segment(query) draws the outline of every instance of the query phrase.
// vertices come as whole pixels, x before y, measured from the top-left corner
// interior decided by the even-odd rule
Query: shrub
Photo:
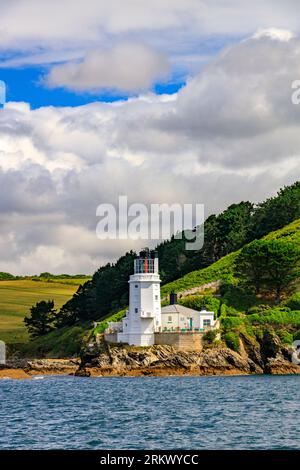
[[[211,331],[207,331],[203,336],[203,340],[208,343],[211,344],[215,341],[218,332],[215,330],[209,330]]]
[[[283,344],[287,345],[291,345],[293,341],[293,335],[287,331],[285,330],[279,330],[278,329],[277,334],[281,340]]]
[[[237,317],[226,317],[221,320],[221,323],[224,330],[225,331],[230,331],[228,330],[236,329],[243,325],[245,323],[245,319]]]
[[[300,292],[297,292],[288,299],[287,300],[284,304],[284,305],[292,310],[300,310]]]
[[[239,338],[238,334],[232,331],[227,333],[223,336],[223,338],[228,348],[229,348],[236,352],[239,352],[240,348],[240,345]]]
[[[262,315],[256,314],[249,315],[246,317],[249,322],[254,325],[262,324],[261,325],[267,324],[275,326],[279,326],[300,327],[300,311],[291,311],[288,309],[276,308],[278,309],[272,309]]]
[[[272,307],[266,304],[260,304],[262,305],[254,306],[252,307],[247,310],[247,314],[251,315],[252,314],[263,314],[268,312],[271,308]]]
[[[298,330],[298,331],[294,333],[293,337],[293,341],[294,340],[297,341],[295,340],[300,340],[300,330]]]
[[[259,301],[254,294],[246,289],[236,285],[227,283],[220,287],[220,292],[222,296],[222,301],[229,307],[233,308],[237,311],[242,312],[246,311],[248,308],[258,303]]]

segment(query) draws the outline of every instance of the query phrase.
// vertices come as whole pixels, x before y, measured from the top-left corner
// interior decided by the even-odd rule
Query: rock
[[[240,338],[246,355],[256,364],[262,369],[264,365],[261,353],[261,349],[259,343],[253,338],[251,338],[242,332],[240,334]]]
[[[29,361],[28,360],[25,368],[26,372],[32,375],[39,374],[50,375],[65,375],[74,374],[78,368],[80,364],[80,359],[36,359]]]
[[[265,366],[265,370],[263,371],[267,374],[278,375],[297,374],[300,374],[300,366],[286,360],[280,355],[276,356],[278,357],[273,358],[269,358]]]
[[[247,356],[243,357],[239,354],[226,348],[219,349],[215,348],[210,349],[199,352],[190,352],[174,350],[171,346],[166,346],[158,345],[147,348],[127,347],[122,345],[118,346],[109,346],[106,352],[101,352],[98,357],[91,360],[90,355],[83,356],[81,365],[76,373],[77,376],[85,376],[88,371],[92,376],[99,375],[165,375],[176,374],[180,375],[185,374],[203,375],[230,374],[248,374],[252,373],[261,374],[263,369]]]
[[[281,350],[281,342],[277,335],[276,335],[274,331],[270,330],[266,330],[264,333],[261,345],[261,353],[263,362],[266,363],[269,358],[273,358],[277,356],[277,355]]]
[[[78,377],[89,377],[91,375],[90,371],[85,368],[80,368],[77,370],[76,371],[74,375]]]

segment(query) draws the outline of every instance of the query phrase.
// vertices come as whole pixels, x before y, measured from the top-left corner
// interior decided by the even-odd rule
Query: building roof
[[[172,305],[168,305],[161,308],[161,313],[163,314],[167,314],[178,313],[184,315],[189,315],[193,313],[206,314],[212,314],[215,312],[208,312],[204,310],[203,310],[200,312],[196,310],[189,308],[179,304],[170,304]]]

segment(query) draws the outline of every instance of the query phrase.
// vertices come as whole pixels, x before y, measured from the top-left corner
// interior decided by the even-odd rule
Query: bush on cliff
[[[239,352],[240,350],[240,343],[239,336],[236,332],[230,331],[232,332],[225,333],[223,336],[223,338],[226,344],[226,346],[236,352]]]
[[[300,312],[300,292],[298,292],[294,294],[289,298],[287,300],[284,304],[284,305],[292,310],[299,310]]]

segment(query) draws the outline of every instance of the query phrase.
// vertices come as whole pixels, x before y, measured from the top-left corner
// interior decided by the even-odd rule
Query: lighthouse
[[[130,276],[129,283],[129,308],[125,316],[122,321],[122,331],[118,332],[118,342],[139,346],[150,346],[154,344],[154,333],[160,331],[161,327],[161,315],[160,282],[158,256],[157,252],[144,249],[134,261],[134,274]]]

